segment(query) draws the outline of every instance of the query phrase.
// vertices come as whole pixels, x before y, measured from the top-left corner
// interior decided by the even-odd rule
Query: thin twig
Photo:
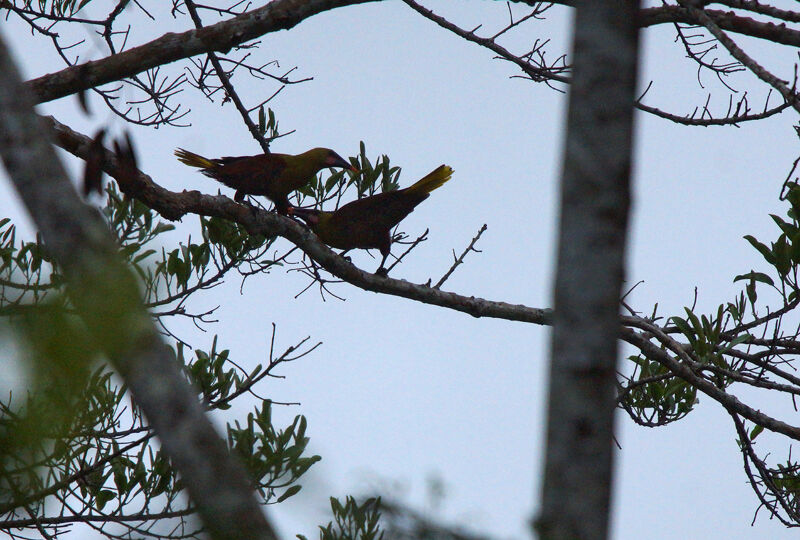
[[[459,265],[463,264],[465,256],[471,251],[480,252],[480,250],[474,249],[476,243],[487,229],[487,224],[483,224],[483,225],[467,247],[459,257],[455,257],[455,252],[453,252],[454,258],[454,262],[450,268],[433,287],[433,288],[438,290],[456,269]]]
[[[269,146],[250,117],[247,109],[242,102],[232,84],[227,74],[223,68],[218,57],[213,51],[209,51],[207,55],[213,66],[220,81],[224,87],[228,95],[240,113],[245,124],[253,137],[259,144],[265,153],[270,153]],[[193,0],[183,0],[197,29],[202,29],[203,25],[195,6]]]

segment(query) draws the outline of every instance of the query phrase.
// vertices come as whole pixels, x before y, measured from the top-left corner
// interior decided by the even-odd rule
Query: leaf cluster
[[[55,537],[81,522],[111,537],[130,538],[143,534],[159,537],[197,537],[201,532],[195,520],[189,519],[194,512],[168,459],[154,443],[154,434],[126,391],[104,364],[81,321],[64,294],[59,272],[40,242],[18,241],[15,226],[5,219],[0,222],[0,297],[11,332],[5,337],[23,343],[32,385],[0,400],[0,526],[2,532],[43,530]],[[306,339],[277,356],[270,356],[268,365],[245,371],[230,357],[230,350],[219,348],[216,336],[208,350],[195,348],[190,358],[183,340],[175,340],[175,354],[208,410],[225,410],[246,395],[257,399],[258,407],[242,422],[235,419],[227,426],[231,451],[243,457],[264,504],[282,501],[300,491],[299,479],[320,457],[307,455],[306,419],[300,416],[282,430],[272,424],[271,400],[256,397],[252,389],[282,363],[303,356],[312,350],[297,351]],[[157,219],[154,212],[139,202],[120,196],[113,184],[107,187],[107,200],[103,212],[125,258],[134,268],[150,307],[183,306],[189,296],[218,282],[227,272],[255,259],[272,240],[247,234],[240,226],[218,219],[201,219],[201,244],[187,240],[171,251],[164,248],[174,227]],[[159,319],[184,314],[178,309],[153,314]],[[173,522],[166,530],[165,520]]]
[[[361,504],[353,496],[347,496],[343,505],[337,498],[331,497],[330,502],[334,520],[325,526],[320,526],[320,540],[382,540],[384,535],[379,526],[381,502],[380,497],[365,499]],[[298,535],[299,540],[307,540],[304,536]]]

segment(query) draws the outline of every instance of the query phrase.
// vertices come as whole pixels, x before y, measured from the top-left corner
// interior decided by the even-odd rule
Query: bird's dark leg
[[[274,201],[275,209],[277,213],[285,216],[288,215],[288,211],[291,206],[287,198],[285,197],[282,199],[278,198],[278,199]]]
[[[234,200],[238,203],[243,205],[249,207],[253,216],[257,215],[258,207],[253,204],[248,200],[245,200],[245,193],[241,192],[242,191],[237,190],[234,196]]]
[[[388,250],[381,254],[383,255],[379,268],[376,270],[375,274],[380,276],[387,277],[388,275],[388,269],[384,267],[384,265],[388,256],[390,252]]]
[[[288,207],[285,215],[297,223],[306,228],[310,228],[306,222],[294,213],[294,207]]]

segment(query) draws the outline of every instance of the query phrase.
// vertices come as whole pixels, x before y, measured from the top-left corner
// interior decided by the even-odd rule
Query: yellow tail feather
[[[415,192],[429,193],[441,186],[450,179],[453,173],[453,169],[450,166],[442,165],[409,187],[406,191]]]
[[[177,148],[174,153],[178,160],[186,165],[201,168],[212,168],[216,166],[216,164],[210,160],[197,154],[193,153],[181,148]]]

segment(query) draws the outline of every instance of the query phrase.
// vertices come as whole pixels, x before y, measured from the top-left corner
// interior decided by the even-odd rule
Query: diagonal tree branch
[[[407,5],[424,17],[434,22],[438,25],[458,35],[468,41],[475,43],[492,51],[502,58],[515,64],[525,73],[535,81],[546,80],[551,80],[563,83],[570,83],[570,77],[560,74],[557,70],[538,67],[512,53],[496,42],[495,38],[486,38],[479,36],[473,31],[467,31],[454,24],[413,0],[403,0]]]
[[[283,237],[295,244],[330,273],[354,286],[377,293],[393,295],[462,312],[477,317],[488,317],[548,326],[553,324],[553,310],[490,300],[439,290],[429,286],[364,272],[320,242],[309,230],[290,219],[271,212],[252,209],[236,203],[227,197],[206,195],[196,191],[172,192],[158,185],[147,175],[140,172],[134,176],[124,174],[112,153],[107,151],[103,163],[104,170],[117,181],[124,192],[136,197],[168,219],[177,220],[183,216],[193,214],[218,217],[236,221],[252,234]],[[646,319],[636,316],[619,316],[620,323],[626,327],[619,330],[618,337],[634,346],[649,358],[669,368],[671,372],[687,381],[727,408],[731,408],[744,417],[771,430],[800,441],[800,429],[772,418],[744,404],[735,397],[710,383],[699,374],[699,365],[687,355],[687,347],[671,338],[664,330]],[[71,129],[51,117],[44,117],[54,130],[57,145],[83,160],[88,156],[92,139]],[[668,349],[666,350],[651,342],[654,337]],[[679,360],[669,355],[669,349],[678,356]]]
[[[720,27],[717,23],[702,10],[691,6],[686,6],[689,13],[695,18],[724,46],[733,57],[749,69],[754,75],[774,88],[782,95],[786,102],[790,103],[794,109],[800,112],[800,102],[795,91],[795,80],[791,88],[783,81],[768,71],[742,50]],[[678,0],[685,4],[685,0]]]
[[[245,124],[253,137],[259,144],[265,153],[270,152],[268,143],[260,133],[250,117],[247,109],[242,102],[231,81],[229,76],[223,68],[218,57],[213,51],[209,51],[207,55],[212,64],[219,79],[226,91],[228,96],[234,104],[242,117]],[[184,4],[189,12],[192,19],[195,25],[198,29],[202,29],[203,25],[196,8],[195,3],[191,0],[184,0]]]
[[[438,290],[428,286],[416,284],[403,280],[379,276],[363,271],[335,253],[319,241],[313,233],[293,220],[272,212],[258,210],[236,203],[226,196],[218,195],[207,195],[194,190],[179,193],[168,190],[158,185],[146,174],[139,172],[135,175],[127,174],[110,151],[106,151],[102,165],[104,171],[117,180],[121,190],[130,196],[135,197],[167,219],[177,220],[188,214],[192,214],[224,218],[239,223],[251,234],[284,237],[299,247],[330,273],[356,286],[369,291],[394,295],[460,311],[476,317],[489,317],[538,324],[549,324],[550,310],[500,302]],[[81,159],[87,159],[92,141],[88,136],[78,133],[51,117],[44,118],[54,128],[56,144]]]
[[[800,31],[794,29],[785,25],[759,21],[738,14],[734,12],[708,9],[700,10],[718,26],[724,30],[777,43],[796,47],[800,46]],[[661,24],[683,23],[699,25],[705,25],[697,14],[682,6],[669,5],[642,9],[639,14],[638,19],[640,27],[644,28]]]
[[[98,347],[108,358],[123,378],[161,440],[163,448],[174,464],[212,537],[218,539],[275,539],[275,535],[256,501],[243,467],[228,453],[227,447],[204,414],[196,393],[185,380],[171,351],[161,339],[139,297],[136,279],[119,257],[116,245],[100,215],[80,200],[51,144],[47,129],[35,112],[6,46],[0,37],[0,156],[19,194],[41,233],[46,247],[64,270],[71,299]]]
[[[88,62],[31,80],[26,83],[26,89],[34,95],[37,103],[47,102],[98,86],[129,77],[149,69],[211,51],[226,52],[238,45],[275,31],[290,29],[309,17],[335,8],[367,2],[372,0],[274,0],[264,6],[211,26],[179,33],[168,33],[148,43],[102,59]]]

